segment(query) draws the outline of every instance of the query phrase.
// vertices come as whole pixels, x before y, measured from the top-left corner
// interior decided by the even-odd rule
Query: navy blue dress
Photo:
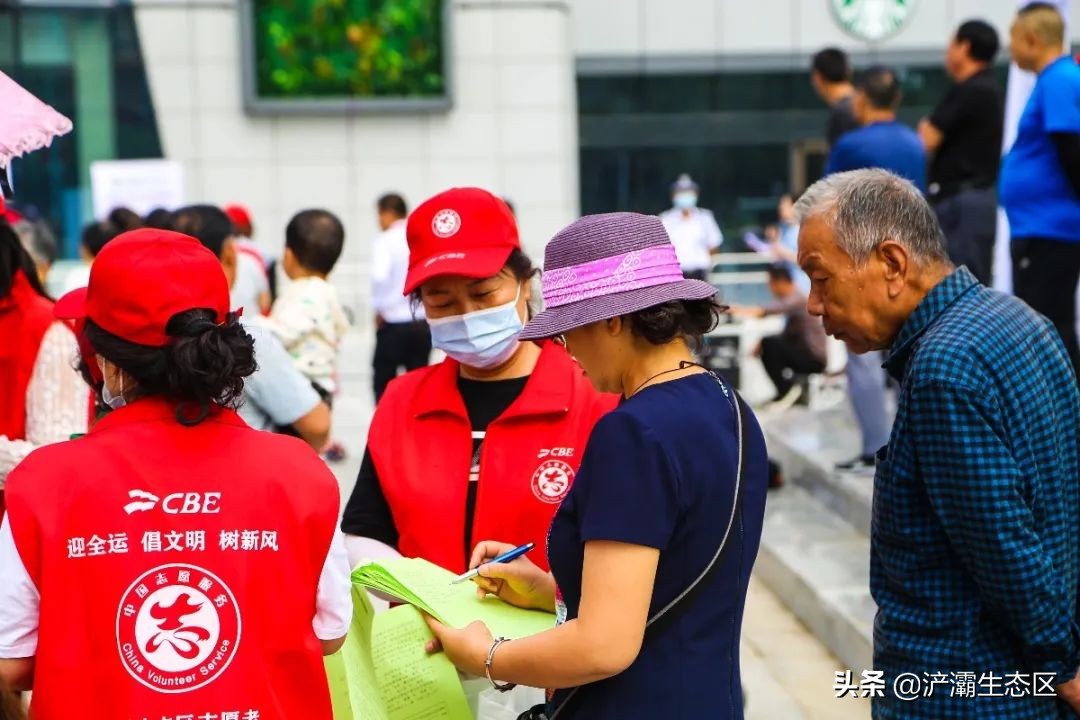
[[[732,510],[738,453],[736,418],[732,402],[712,375],[699,374],[645,388],[599,421],[590,437],[574,484],[552,521],[547,552],[559,590],[560,620],[576,618],[580,606],[584,543],[595,540],[616,541],[658,548],[661,552],[649,616],[683,592],[706,566],[719,545]],[[558,718],[605,718],[722,719],[743,717],[739,656],[739,640],[746,593],[761,534],[768,473],[764,439],[756,418],[744,405],[743,416],[746,445],[743,504],[727,542],[735,543],[687,608],[674,609],[678,619],[647,635],[639,655],[626,672],[580,688]],[[557,691],[548,707],[549,714],[566,699],[569,691]]]

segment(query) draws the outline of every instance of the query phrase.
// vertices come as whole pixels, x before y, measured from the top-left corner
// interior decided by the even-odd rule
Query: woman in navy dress
[[[529,323],[522,337],[561,339],[600,392],[620,392],[624,401],[595,425],[572,488],[553,519],[546,548],[552,572],[544,573],[525,557],[504,565],[487,563],[513,544],[484,541],[473,552],[472,567],[480,566],[479,589],[519,606],[555,611],[558,625],[553,630],[511,642],[493,637],[481,622],[456,630],[429,619],[435,637],[428,650],[442,649],[461,670],[487,677],[500,689],[515,683],[552,689],[545,712],[548,718],[741,718],[743,714],[739,665],[741,624],[749,577],[759,546],[767,483],[767,460],[763,436],[755,417],[726,382],[695,363],[692,345],[715,326],[719,310],[712,285],[683,279],[674,250],[658,218],[618,212],[582,218],[559,233],[547,246],[543,284],[546,311]]]

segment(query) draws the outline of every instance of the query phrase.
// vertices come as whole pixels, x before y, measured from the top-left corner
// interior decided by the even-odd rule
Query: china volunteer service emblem
[[[829,0],[833,13],[839,25],[849,34],[861,40],[869,42],[879,42],[896,34],[905,27],[913,16],[916,0]]]
[[[197,566],[184,564],[169,564],[152,569],[134,581],[124,594],[118,609],[116,628],[117,646],[123,666],[137,681],[154,690],[165,693],[179,693],[193,690],[211,683],[227,668],[235,655],[240,638],[241,620],[238,606],[232,592],[217,576]]]
[[[533,475],[531,485],[535,496],[544,503],[554,504],[561,502],[569,490],[574,476],[574,472],[570,465],[560,460],[548,460],[541,464]]]
[[[459,230],[461,226],[461,220],[460,216],[455,210],[449,209],[443,209],[434,215],[432,222],[432,229],[434,234],[441,238],[448,238],[456,234]]]

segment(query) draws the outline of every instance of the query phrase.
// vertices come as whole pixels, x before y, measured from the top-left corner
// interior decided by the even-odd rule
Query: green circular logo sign
[[[906,26],[913,14],[917,0],[829,0],[829,4],[838,23],[846,32],[856,38],[869,42],[879,42],[895,35]]]

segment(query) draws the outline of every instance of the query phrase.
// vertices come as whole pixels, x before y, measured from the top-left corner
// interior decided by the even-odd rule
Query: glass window
[[[10,10],[6,10],[0,7],[0,69],[9,68],[13,67],[19,50],[15,33],[15,28],[14,17]]]
[[[687,75],[681,76],[663,75],[645,76],[639,84],[641,95],[641,111],[647,113],[669,113],[676,108],[681,112],[705,112],[716,109],[713,89],[710,76],[704,75]]]
[[[133,9],[130,5],[97,8],[17,7],[0,10],[0,68],[30,92],[75,122],[74,131],[53,141],[52,145],[15,161],[16,193],[14,205],[30,216],[44,218],[56,229],[65,257],[76,257],[81,227],[90,220],[89,165],[94,159],[161,158],[161,144],[139,44]]]
[[[18,32],[20,39],[20,62],[25,65],[34,66],[47,66],[70,65],[72,61],[71,42],[68,33],[68,25],[62,11],[50,10],[30,10],[22,12]]]
[[[581,154],[582,213],[625,211],[657,214],[671,207],[669,186],[682,173],[689,173],[701,187],[699,205],[714,212],[729,238],[736,237],[743,226],[761,223],[763,210],[775,209],[776,197],[786,191],[789,157],[789,147],[783,144],[766,145],[582,149]]]
[[[715,211],[732,245],[737,245],[742,228],[775,221],[776,199],[783,193],[805,189],[791,185],[815,181],[825,169],[824,134],[828,111],[811,87],[809,73],[795,57],[784,70],[732,70],[706,73],[582,76],[578,78],[581,207],[587,213],[627,210],[656,213],[669,207],[669,186],[680,173],[689,172],[701,186],[700,204]],[[900,120],[912,126],[929,114],[951,83],[939,63],[897,67],[904,94]],[[1003,85],[1007,65],[997,68]]]

